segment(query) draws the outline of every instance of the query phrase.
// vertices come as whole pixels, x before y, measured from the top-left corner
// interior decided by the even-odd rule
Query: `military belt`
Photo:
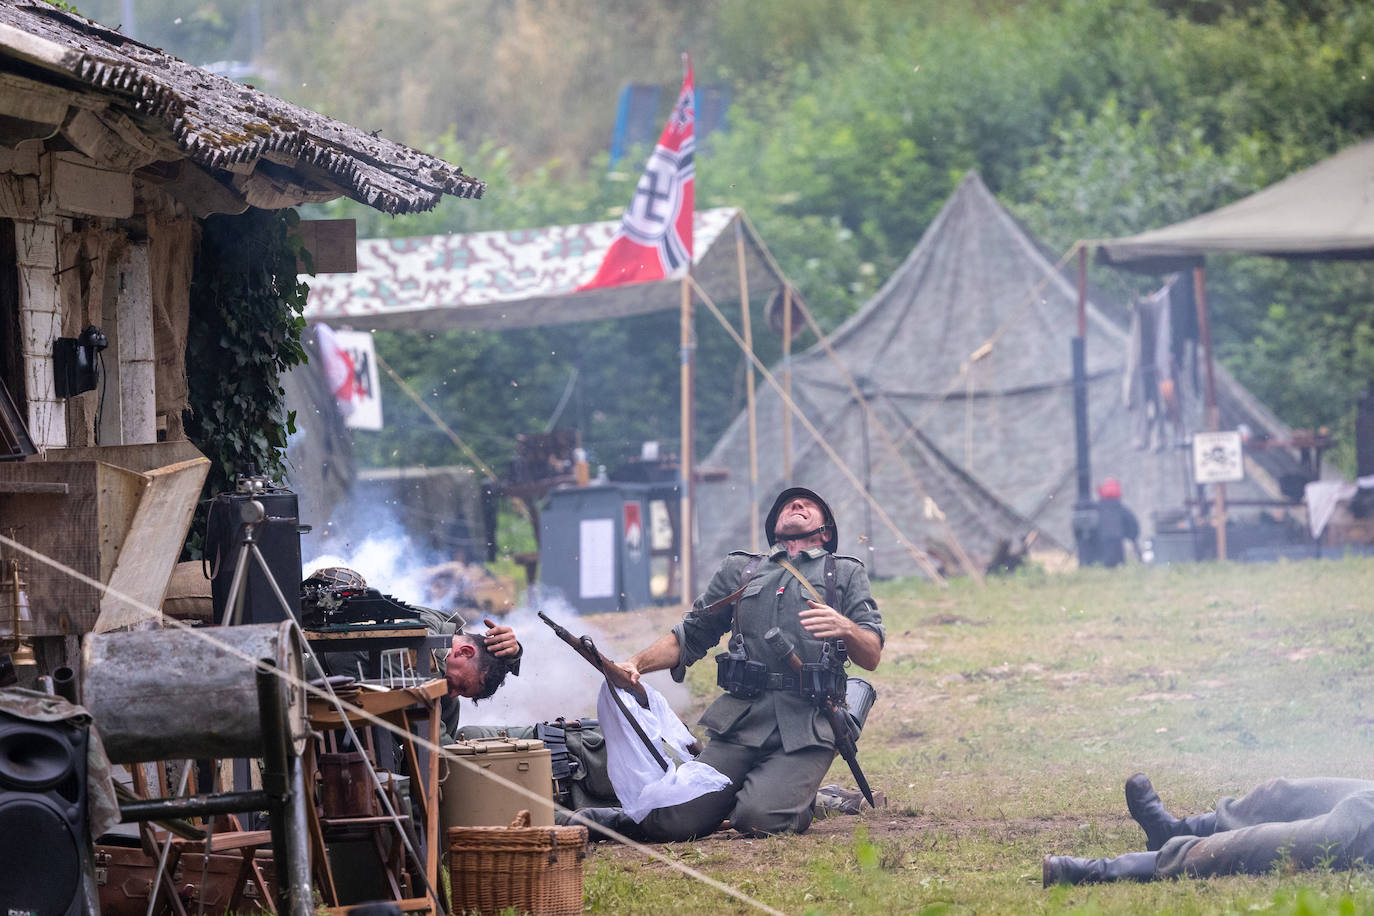
[[[775,673],[771,672],[766,675],[765,689],[774,690],[795,690],[799,689],[799,680],[795,675],[787,673]]]

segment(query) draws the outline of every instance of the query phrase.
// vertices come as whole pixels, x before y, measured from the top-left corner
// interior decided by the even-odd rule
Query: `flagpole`
[[[783,354],[782,358],[783,376],[783,438],[782,453],[784,482],[789,485],[792,483],[792,431],[791,387],[791,341],[793,332],[792,319],[792,287],[784,281],[783,318]]]
[[[746,401],[748,429],[749,475],[748,504],[748,529],[750,533],[750,552],[757,553],[760,547],[759,529],[755,521],[758,509],[758,484],[759,480],[755,386],[754,369],[747,355],[745,360],[746,380]],[[753,354],[752,333],[747,269],[746,264],[742,222],[736,221],[735,226],[737,263],[739,279],[741,318],[744,344],[748,354]]]
[[[694,475],[693,416],[693,394],[694,368],[692,332],[693,320],[693,303],[691,289],[691,267],[681,281],[680,339],[681,432],[680,489],[680,568],[683,604],[690,604],[695,597],[692,539],[693,526],[693,479]]]

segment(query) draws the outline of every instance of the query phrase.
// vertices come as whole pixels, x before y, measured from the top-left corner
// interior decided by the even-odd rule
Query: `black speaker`
[[[258,548],[293,617],[299,620],[302,566],[298,500],[296,493],[270,484],[264,491],[253,493],[219,493],[212,502],[207,518],[205,553],[213,571],[211,585],[214,622],[224,622],[230,590],[244,540],[244,519],[249,515],[245,504],[254,499],[263,506],[266,516],[257,527],[254,536]],[[252,556],[247,556],[248,567],[243,585],[243,615],[237,622],[241,624],[275,623],[288,619],[260,564]]]
[[[0,900],[7,913],[73,916],[84,911],[83,870],[91,852],[87,826],[87,730],[63,722],[45,723],[22,720],[0,712]]]

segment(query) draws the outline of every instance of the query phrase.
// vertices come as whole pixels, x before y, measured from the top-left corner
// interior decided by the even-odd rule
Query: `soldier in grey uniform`
[[[637,825],[618,808],[590,808],[578,812],[582,820],[609,827],[628,836],[662,842],[686,840],[710,834],[725,821],[747,836],[803,832],[810,827],[817,790],[836,753],[830,724],[817,707],[800,695],[796,676],[766,645],[763,634],[777,626],[790,638],[803,662],[816,662],[826,641],[843,640],[850,660],[871,671],[879,663],[885,632],[861,561],[833,554],[839,543],[833,513],[821,497],[806,488],[791,488],[780,493],[764,523],[770,550],[766,556],[734,551],[725,559],[683,620],[668,634],[618,666],[626,681],[637,683],[642,673],[670,668],[680,681],[687,666],[703,657],[730,631],[732,650],[767,668],[762,691],[729,691],[716,700],[700,719],[710,740],[699,758],[729,778],[730,786],[686,803],[653,810]],[[817,601],[784,561],[809,581],[818,595],[835,595],[830,604]]]
[[[1310,868],[1320,864],[1342,869],[1374,863],[1374,781],[1332,777],[1269,780],[1240,799],[1223,797],[1214,812],[1180,818],[1169,813],[1144,774],[1134,774],[1126,783],[1127,808],[1146,833],[1148,851],[1104,859],[1046,856],[1043,863],[1044,885],[1224,875],[1267,873],[1280,859],[1298,868]]]

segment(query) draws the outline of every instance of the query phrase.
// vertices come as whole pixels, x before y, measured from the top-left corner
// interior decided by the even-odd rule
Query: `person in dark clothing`
[[[1097,503],[1097,522],[1092,562],[1108,567],[1120,566],[1125,561],[1124,542],[1129,541],[1138,556],[1139,525],[1134,513],[1121,502],[1121,484],[1114,478],[1108,477],[1101,484],[1098,491],[1099,499]]]
[[[1146,852],[1129,853],[1113,858],[1092,859],[1047,855],[1042,862],[1043,886],[1134,880],[1267,873],[1281,860],[1303,869],[1327,864],[1336,869],[1374,862],[1374,780],[1332,777],[1269,780],[1239,799],[1223,797],[1214,811],[1178,819],[1166,809],[1145,774],[1134,774],[1124,786],[1128,810],[1146,834]]]

